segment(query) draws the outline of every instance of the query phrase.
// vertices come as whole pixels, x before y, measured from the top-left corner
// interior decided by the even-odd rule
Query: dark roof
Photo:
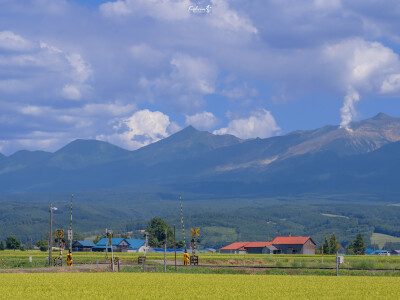
[[[95,244],[91,241],[80,241],[78,240],[74,242],[73,245],[76,245],[74,244],[79,243],[81,246],[86,247],[95,247]]]

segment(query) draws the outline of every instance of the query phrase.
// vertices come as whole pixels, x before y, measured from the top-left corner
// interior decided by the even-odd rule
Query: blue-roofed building
[[[381,249],[383,250],[377,250],[373,253],[376,255],[385,255],[389,256],[390,254],[391,253],[387,250]]]
[[[96,246],[95,245],[92,241],[82,241],[76,240],[72,245],[73,252],[74,251],[84,251],[88,252],[92,251],[92,248]]]
[[[123,250],[125,252],[139,252],[143,253],[145,249],[145,242],[147,242],[143,239],[125,239],[125,240],[129,245],[129,247],[128,248]]]
[[[367,255],[373,255],[374,254],[374,250],[370,248],[366,248],[365,253]]]
[[[112,238],[112,250],[115,252],[121,252],[130,247],[127,241],[123,238]],[[109,244],[109,239],[107,238],[103,238],[99,240],[99,242],[92,249],[92,251],[101,252],[105,252],[107,246],[108,251],[111,251],[111,247]]]

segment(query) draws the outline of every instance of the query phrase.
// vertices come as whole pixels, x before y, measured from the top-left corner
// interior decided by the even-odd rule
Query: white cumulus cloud
[[[214,116],[214,114],[210,112],[204,111],[193,115],[187,116],[186,115],[186,119],[185,123],[187,126],[190,125],[194,126],[196,129],[203,130],[209,130],[215,127],[219,122],[218,118]]]
[[[399,56],[391,49],[378,42],[371,42],[360,39],[353,39],[340,42],[336,44],[327,46],[324,53],[328,61],[333,67],[339,79],[338,85],[342,90],[346,89],[346,93],[341,111],[341,127],[348,127],[356,112],[355,105],[361,98],[361,93],[393,93],[399,90],[400,84],[399,85],[400,63]]]
[[[243,139],[254,138],[258,137],[261,138],[265,138],[273,136],[280,133],[281,129],[277,124],[274,118],[270,112],[264,109],[254,112],[250,117],[246,118],[235,119],[229,122],[227,127],[216,130],[212,133],[221,135],[224,134],[231,134],[238,137]]]
[[[120,120],[114,128],[118,132],[108,136],[98,134],[97,139],[109,141],[110,142],[132,150],[142,147],[165,138],[179,130],[180,128],[175,122],[171,122],[168,116],[159,111],[151,111],[146,109],[135,112],[132,116]]]

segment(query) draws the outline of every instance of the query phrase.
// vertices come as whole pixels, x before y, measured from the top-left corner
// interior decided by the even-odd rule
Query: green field
[[[373,233],[371,237],[371,244],[375,244],[379,246],[381,248],[383,248],[386,243],[400,243],[400,238],[398,237],[393,236],[384,234],[377,233]]]
[[[1,285],[0,290],[0,295],[6,295],[7,299],[42,299],[59,297],[77,299],[161,299],[240,299],[286,299],[290,298],[305,299],[394,299],[398,298],[400,291],[397,278],[345,277],[291,276],[266,276],[184,274],[143,274],[111,273],[87,274],[80,273],[76,274],[0,274]]]
[[[321,255],[287,255],[283,254],[279,255],[253,254],[241,255],[243,254],[221,254],[217,253],[209,254],[200,253],[199,256],[200,265],[227,267],[233,266],[274,267],[289,267],[299,269],[310,269],[312,271],[291,273],[268,272],[263,274],[304,274],[327,275],[333,275],[335,271],[324,272],[314,270],[320,268],[335,268],[335,256],[331,255],[324,255],[323,262]],[[341,273],[347,269],[354,268],[361,270],[382,270],[386,269],[395,270],[397,272],[389,271],[377,274],[369,271],[368,275],[391,276],[400,276],[400,256],[362,256],[352,255],[344,257],[344,263],[340,267]],[[43,268],[48,266],[47,252],[33,251],[0,251],[0,269],[20,269]],[[95,265],[98,259],[100,264],[105,263],[105,253],[97,252],[74,252],[73,257],[74,265]],[[128,266],[135,267],[139,255],[144,255],[141,253],[115,253],[115,257],[119,257],[121,261],[121,266]],[[147,253],[147,263],[154,265],[161,264],[164,258],[164,253]],[[349,275],[365,275],[355,270],[349,270],[344,274]],[[174,253],[168,253],[167,258],[170,264],[173,264],[174,258]],[[177,254],[177,258],[178,264],[182,264],[183,258],[183,254]],[[67,252],[64,250],[64,266]],[[188,272],[182,268],[178,272]],[[32,262],[29,262],[29,257],[32,257]],[[54,258],[58,253],[53,253]]]

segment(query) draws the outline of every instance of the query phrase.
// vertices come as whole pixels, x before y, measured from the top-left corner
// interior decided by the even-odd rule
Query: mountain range
[[[199,194],[253,195],[268,194],[277,194],[351,192],[368,192],[392,194],[398,194],[397,183],[400,174],[400,119],[383,114],[379,114],[372,118],[352,123],[348,129],[330,125],[314,130],[297,131],[281,136],[243,140],[231,135],[215,135],[205,131],[199,131],[190,126],[164,139],[134,151],[129,151],[106,142],[94,140],[76,140],[53,153],[41,151],[19,151],[7,157],[0,153],[0,193],[78,191],[126,189],[157,186],[166,187],[175,191],[184,191]]]

